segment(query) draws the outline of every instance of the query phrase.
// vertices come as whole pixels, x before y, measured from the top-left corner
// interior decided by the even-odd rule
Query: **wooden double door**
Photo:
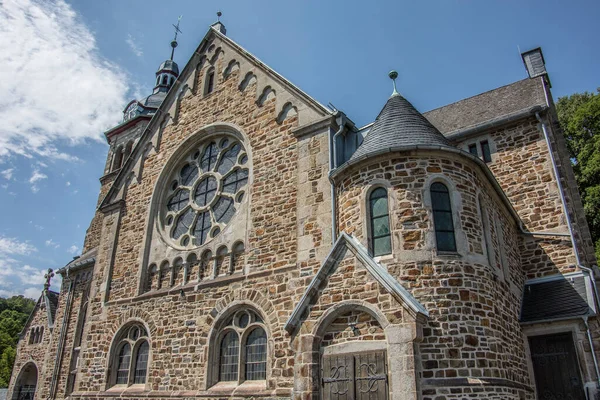
[[[387,400],[389,391],[387,373],[387,356],[385,351],[375,351],[373,352],[325,355],[322,357],[321,384],[322,400]]]
[[[538,399],[543,400],[586,400],[585,396],[573,340],[571,332],[556,334],[530,337],[529,341]]]

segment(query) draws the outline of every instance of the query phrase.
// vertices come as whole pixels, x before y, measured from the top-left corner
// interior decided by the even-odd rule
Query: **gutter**
[[[546,106],[537,105],[514,112],[467,128],[465,129],[454,131],[444,135],[448,140],[455,141],[460,139],[464,139],[470,136],[475,135],[482,131],[502,126],[534,115],[539,112],[543,112],[549,108]]]

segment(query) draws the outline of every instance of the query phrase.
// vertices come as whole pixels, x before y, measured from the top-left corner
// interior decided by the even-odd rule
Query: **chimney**
[[[545,62],[542,51],[540,47],[524,52],[521,55],[529,76],[531,78],[542,76],[545,76],[549,84],[549,80],[545,65]]]

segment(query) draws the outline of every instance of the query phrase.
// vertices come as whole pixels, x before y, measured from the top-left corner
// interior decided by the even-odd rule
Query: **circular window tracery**
[[[245,196],[245,188],[249,179],[248,157],[243,144],[237,139],[230,136],[216,136],[193,148],[171,176],[169,190],[163,204],[162,222],[169,239],[179,246],[186,247],[200,246],[210,239],[218,235],[229,222],[237,210],[237,208]]]

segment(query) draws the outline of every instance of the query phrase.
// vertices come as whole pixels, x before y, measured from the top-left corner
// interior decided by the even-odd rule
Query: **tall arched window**
[[[443,183],[436,182],[431,185],[430,189],[434,222],[436,238],[437,250],[440,251],[457,252],[456,244],[449,190]]]
[[[245,350],[245,380],[262,380],[266,379],[266,357],[267,343],[265,331],[262,328],[258,327],[251,331],[246,341]]]
[[[146,382],[149,354],[149,349],[148,335],[145,328],[141,324],[137,323],[128,327],[122,331],[116,344],[118,350],[112,364],[112,371],[113,377],[111,380],[112,385],[120,385],[143,384]]]
[[[227,319],[222,330],[223,334],[218,345],[219,350],[218,357],[218,373],[216,381],[241,382],[247,380],[266,380],[267,350],[267,336],[261,317],[255,312],[248,309],[241,309]]]
[[[386,188],[378,187],[370,193],[369,200],[370,234],[370,238],[369,242],[370,246],[370,250],[373,256],[379,256],[391,253],[391,237],[389,219],[389,213],[387,193]]]
[[[235,331],[230,331],[222,338],[220,349],[219,381],[238,381],[239,349],[239,338]]]
[[[127,384],[129,376],[129,370],[131,355],[131,347],[129,343],[124,343],[119,351],[117,371],[116,384]]]

